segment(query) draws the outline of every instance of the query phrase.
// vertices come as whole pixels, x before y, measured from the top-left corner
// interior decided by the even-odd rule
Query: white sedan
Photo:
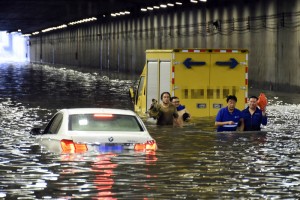
[[[50,151],[66,153],[83,153],[88,151],[105,152],[121,152],[125,150],[149,151],[153,151],[157,150],[157,145],[155,140],[149,134],[143,122],[133,111],[118,109],[96,108],[78,108],[74,109],[65,109],[61,110],[55,114],[47,125],[43,131],[41,128],[33,128],[30,133],[36,136],[36,140],[40,145],[44,146]]]

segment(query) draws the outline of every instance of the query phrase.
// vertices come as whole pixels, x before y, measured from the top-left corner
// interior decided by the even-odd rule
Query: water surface
[[[29,130],[33,127],[45,125],[56,111],[63,108],[88,107],[107,107],[133,109],[127,91],[135,82],[138,76],[115,73],[105,73],[85,71],[60,67],[56,68],[45,65],[18,63],[1,63],[0,71],[0,198],[9,199],[300,199],[300,158],[299,143],[300,95],[265,91],[269,101],[268,111],[269,123],[264,129],[268,134],[232,134],[228,135],[204,132],[213,131],[214,118],[203,118],[193,119],[192,123],[182,128],[158,127],[150,120],[145,120],[149,131],[156,140],[159,148],[155,153],[132,152],[99,154],[92,153],[84,154],[60,154],[49,152],[34,142],[34,137],[29,135]],[[258,95],[260,91],[251,89],[249,93]]]

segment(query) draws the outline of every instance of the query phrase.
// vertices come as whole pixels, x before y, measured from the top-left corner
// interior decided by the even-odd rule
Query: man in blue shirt
[[[249,98],[248,105],[249,105],[246,109],[242,111],[244,116],[244,123],[245,121],[244,131],[260,131],[261,129],[261,124],[266,125],[267,123],[267,118],[265,110],[262,110],[257,107],[257,105],[258,97],[254,96],[252,96]]]
[[[241,131],[245,130],[244,129],[244,124],[243,115],[241,111],[235,108],[237,100],[236,96],[232,95],[229,95],[227,98],[227,107],[221,108],[218,113],[216,117],[215,125],[217,126],[217,132],[230,131],[236,131],[239,125]]]

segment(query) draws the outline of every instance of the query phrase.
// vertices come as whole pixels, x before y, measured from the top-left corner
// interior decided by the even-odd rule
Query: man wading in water
[[[227,98],[227,107],[221,108],[218,113],[216,117],[215,124],[216,127],[217,125],[217,132],[230,131],[236,131],[239,126],[240,131],[243,131],[244,129],[244,121],[242,112],[239,109],[235,108],[237,100],[236,96],[232,95],[229,95]]]
[[[157,119],[157,125],[173,125],[180,126],[179,122],[178,121],[178,115],[176,107],[170,102],[170,98],[171,96],[169,92],[163,92],[161,95],[161,104],[158,104],[157,101],[153,102],[153,103],[150,109],[151,110],[155,113],[156,113],[155,116],[150,116],[156,119]],[[174,121],[174,125],[173,123]]]

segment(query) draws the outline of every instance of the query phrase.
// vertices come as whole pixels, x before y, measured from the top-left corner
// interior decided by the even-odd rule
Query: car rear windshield
[[[69,118],[69,130],[74,131],[131,131],[138,132],[143,131],[141,124],[140,124],[135,116],[126,115],[110,114],[99,114],[95,113],[97,114],[78,114],[70,115]]]

